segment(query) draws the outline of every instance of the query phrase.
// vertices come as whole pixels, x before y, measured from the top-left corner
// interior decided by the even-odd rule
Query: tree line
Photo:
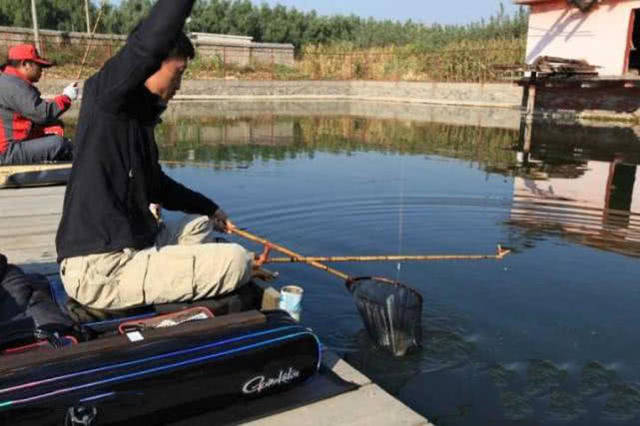
[[[347,44],[355,48],[366,48],[392,46],[412,46],[418,51],[437,50],[449,44],[465,40],[486,40],[522,38],[526,37],[528,14],[522,7],[512,15],[505,13],[504,6],[487,19],[463,25],[428,25],[410,20],[404,22],[360,17],[353,15],[320,16],[316,11],[306,12],[280,5],[272,6],[265,3],[258,5],[248,0],[198,0],[186,29],[191,32],[203,32],[252,36],[256,42],[292,43],[298,51],[306,45]],[[107,2],[102,6],[90,5],[91,20],[95,21],[99,13],[99,8],[103,7],[97,32],[106,33],[127,34],[148,11],[155,0],[122,0],[118,6]],[[39,28],[65,31],[86,31],[84,2],[80,0],[37,0]],[[0,26],[32,27],[30,2],[23,0],[1,0],[0,5]]]

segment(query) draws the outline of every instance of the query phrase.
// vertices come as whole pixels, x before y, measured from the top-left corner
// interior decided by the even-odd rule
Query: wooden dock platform
[[[333,353],[325,351],[322,363],[344,380],[358,384],[360,387],[356,390],[295,409],[247,423],[251,425],[276,426],[333,425],[360,425],[364,426],[391,425],[432,426],[427,420],[382,389]],[[0,253],[5,254],[10,262],[18,265],[27,271],[42,273],[48,275],[57,274],[58,270],[56,261],[55,236],[61,215],[65,186],[39,188],[9,189],[0,190]]]
[[[57,273],[55,242],[55,235],[61,215],[65,186],[52,187],[13,189],[0,189],[0,252],[6,255],[10,262],[19,265],[28,271],[49,274]]]
[[[72,166],[70,162],[62,162],[60,163],[22,165],[6,165],[0,166],[0,188],[41,187],[51,185],[63,185],[67,183],[70,175]]]

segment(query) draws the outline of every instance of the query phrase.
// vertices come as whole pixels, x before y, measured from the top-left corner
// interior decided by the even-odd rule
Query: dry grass
[[[224,63],[219,57],[209,58],[198,57],[193,61],[186,74],[187,79],[297,80],[305,79],[328,80],[429,81],[452,82],[488,82],[500,80],[504,77],[492,70],[492,65],[522,63],[525,52],[525,41],[521,39],[469,41],[454,43],[436,51],[424,52],[410,46],[369,49],[356,49],[347,44],[335,45],[306,46],[296,60],[293,67],[283,65],[254,63],[242,66]],[[67,50],[63,48],[49,49],[48,55],[60,65],[47,70],[48,78],[77,78],[84,50],[74,47]],[[82,77],[85,78],[95,72],[114,49],[97,49],[89,55],[89,60],[83,70]]]
[[[297,69],[315,79],[344,79],[422,81],[458,81],[481,82],[498,80],[502,77],[491,69],[493,65],[523,62],[526,44],[521,40],[468,41],[451,44],[440,50],[432,52],[421,52],[409,47],[391,47],[379,49],[354,50],[346,46],[341,47],[307,46],[302,53],[302,59],[297,62]]]

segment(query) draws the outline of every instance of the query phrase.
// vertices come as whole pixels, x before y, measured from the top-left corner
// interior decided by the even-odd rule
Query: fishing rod
[[[87,46],[82,60],[80,69],[75,80],[79,80],[81,77],[92,45],[91,43],[95,36],[97,29],[99,23],[103,13],[104,7],[105,9],[105,4],[104,0],[103,0],[96,21],[94,25],[93,30],[89,35],[89,39],[87,41]]]
[[[451,255],[377,255],[355,256],[312,256],[290,257],[283,257],[269,258],[265,263],[298,263],[321,262],[331,263],[348,262],[383,262],[390,261],[394,262],[409,261],[443,261],[466,260],[501,260],[512,252],[511,250],[505,249],[498,245],[497,254],[493,255],[482,255],[484,254],[472,255],[459,254]]]

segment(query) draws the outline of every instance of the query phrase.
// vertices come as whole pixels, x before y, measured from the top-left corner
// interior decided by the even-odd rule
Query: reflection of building
[[[637,166],[638,162],[626,159],[637,158],[637,154],[626,152],[610,153],[608,160],[597,153],[598,160],[592,159],[591,151],[587,147],[594,142],[586,139],[582,145],[575,141],[567,143],[572,147],[572,152],[562,148],[554,152],[549,141],[535,137],[529,154],[520,155],[525,161],[514,181],[514,199],[509,223],[534,231],[546,231],[559,233],[571,239],[590,246],[634,256],[640,256],[640,171]],[[554,134],[559,130],[542,130],[539,135]]]
[[[637,77],[640,72],[640,0],[513,0],[518,4],[530,6],[530,16],[527,45],[526,64],[532,64],[539,58],[545,56],[587,61],[590,64],[598,67],[599,78],[544,79],[536,82],[535,109],[539,112],[550,112],[564,110],[600,115],[602,111],[632,114],[640,109],[640,81]]]

